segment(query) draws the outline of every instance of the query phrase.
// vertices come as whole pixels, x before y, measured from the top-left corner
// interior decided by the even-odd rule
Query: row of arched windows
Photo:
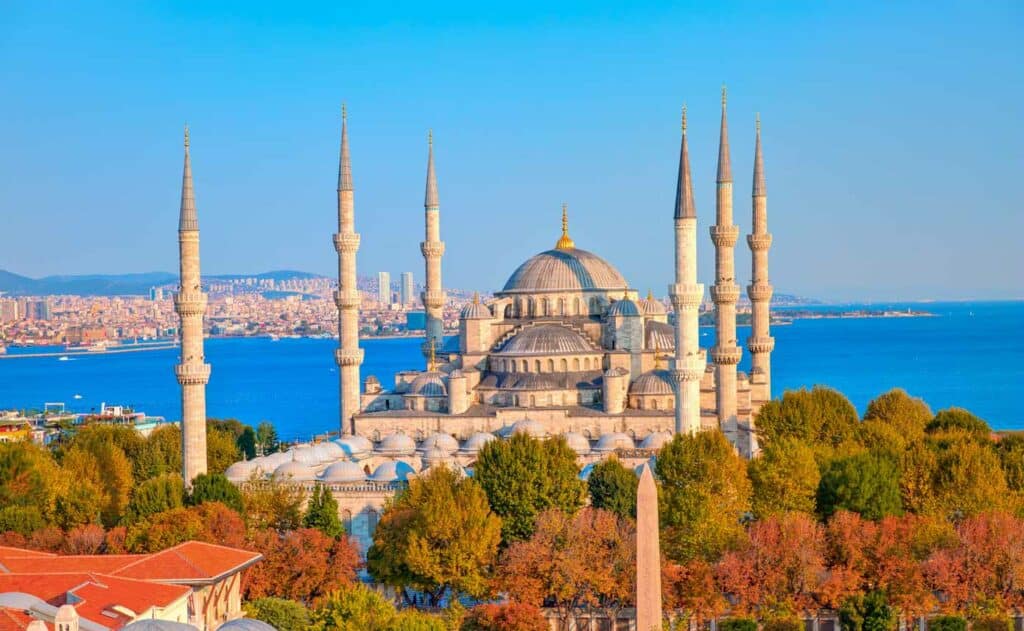
[[[563,357],[558,359],[552,358],[531,360],[525,359],[492,359],[492,369],[499,372],[515,373],[519,372],[526,373],[532,372],[539,373],[554,373],[556,369],[560,372],[569,372],[570,368],[574,372],[597,370],[601,367],[599,358],[584,357],[584,358],[575,357],[571,359]]]
[[[600,298],[592,297],[589,301],[589,311],[584,311],[584,302],[580,297],[551,299],[546,297],[539,299],[528,297],[520,297],[506,307],[506,317],[514,317],[518,318],[529,317],[560,316],[575,316],[586,315],[600,312],[602,304]]]

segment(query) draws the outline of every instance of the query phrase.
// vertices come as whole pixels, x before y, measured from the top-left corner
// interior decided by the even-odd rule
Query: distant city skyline
[[[59,4],[13,2],[0,9],[6,28],[0,46],[6,150],[0,157],[0,206],[5,222],[0,268],[28,275],[175,270],[181,125],[189,121],[204,273],[216,274],[293,268],[332,276],[339,107],[344,99],[349,108],[360,271],[422,269],[422,201],[427,129],[433,127],[442,216],[446,286],[498,290],[521,260],[553,246],[559,234],[560,203],[568,202],[571,231],[578,246],[608,258],[639,291],[663,295],[672,275],[672,207],[681,104],[688,102],[700,244],[699,279],[710,284],[715,267],[707,227],[714,223],[714,177],[719,86],[729,84],[736,223],[748,234],[754,113],[761,112],[772,233],[772,281],[779,292],[832,300],[1024,298],[1021,192],[1024,8],[1018,3],[943,3],[935,6],[701,5],[560,5],[556,10],[528,2],[498,9],[459,5],[248,7],[244,14],[212,6],[166,7],[114,3],[67,13]],[[750,281],[749,251],[737,247],[737,283]]]

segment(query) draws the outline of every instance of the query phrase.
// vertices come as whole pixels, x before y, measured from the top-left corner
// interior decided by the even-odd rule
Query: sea
[[[1024,378],[1024,302],[963,302],[959,303],[868,304],[797,307],[826,314],[864,309],[929,311],[930,317],[801,318],[771,329],[777,345],[772,356],[774,397],[786,390],[823,384],[841,391],[862,412],[872,397],[898,386],[923,399],[935,410],[953,406],[965,407],[997,429],[1024,429],[1021,395]],[[282,439],[295,440],[338,429],[338,372],[332,355],[337,341],[326,339],[227,338],[206,340],[206,352],[212,371],[207,393],[208,417],[235,418],[253,425],[264,420],[272,421]],[[92,353],[59,357],[0,359],[0,409],[42,409],[45,403],[62,403],[73,412],[97,411],[103,404],[128,406],[151,415],[174,419],[180,416],[179,393],[173,370],[179,352],[175,349],[118,354]],[[424,368],[419,338],[363,339],[365,354],[362,376],[376,375],[386,387],[392,385],[395,371]],[[714,328],[701,327],[702,347],[714,344]],[[10,348],[9,354],[55,350]],[[750,328],[739,327],[741,344]],[[749,369],[747,352],[739,369]]]

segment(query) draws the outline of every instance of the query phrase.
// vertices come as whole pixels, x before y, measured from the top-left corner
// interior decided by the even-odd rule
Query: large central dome
[[[577,248],[557,248],[536,254],[518,267],[506,283],[501,293],[536,293],[558,291],[582,291],[591,290],[606,291],[625,290],[629,287],[622,275],[609,263],[593,253]]]

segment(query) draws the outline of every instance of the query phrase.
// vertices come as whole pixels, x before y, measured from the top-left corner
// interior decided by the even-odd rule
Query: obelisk
[[[656,485],[649,465],[645,464],[639,480],[637,496],[636,559],[636,631],[656,631],[662,628],[661,572],[659,538],[658,498]]]

